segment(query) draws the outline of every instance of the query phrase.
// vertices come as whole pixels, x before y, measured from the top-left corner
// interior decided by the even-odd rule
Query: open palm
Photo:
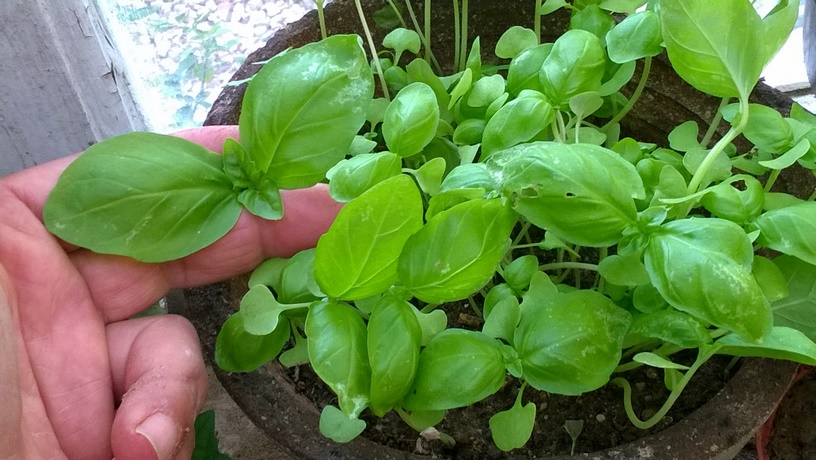
[[[97,254],[65,244],[51,235],[42,225],[42,208],[49,192],[73,157],[68,157],[0,179],[0,412],[0,458],[150,459],[189,458],[194,441],[189,432],[206,396],[206,375],[196,334],[187,320],[170,314],[136,319],[128,319],[162,297],[169,289],[206,284],[249,271],[267,257],[288,256],[314,244],[340,209],[321,186],[284,194],[285,216],[281,221],[264,221],[244,213],[230,233],[209,247],[184,259],[162,264],[146,264],[123,257]],[[181,136],[217,151],[226,137],[237,137],[237,127],[212,127],[183,132]]]

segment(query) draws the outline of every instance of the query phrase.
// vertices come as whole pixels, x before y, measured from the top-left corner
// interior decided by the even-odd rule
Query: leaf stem
[[[454,49],[454,73],[458,73],[461,69],[459,68],[460,60],[460,54],[461,28],[460,19],[459,4],[459,0],[453,0],[454,29],[454,40],[455,44]]]
[[[698,356],[694,363],[675,386],[663,406],[652,417],[643,422],[635,413],[632,404],[632,394],[631,387],[628,381],[621,377],[613,379],[610,383],[618,385],[624,390],[624,408],[631,423],[641,429],[648,429],[659,423],[671,408],[684,389],[698,369],[720,349],[719,344],[699,349]]]
[[[713,147],[706,156],[692,177],[687,189],[687,194],[692,194],[697,192],[703,181],[713,166],[716,159],[725,149],[744,129],[747,124],[749,113],[749,106],[747,98],[740,98],[740,105],[739,122],[737,126],[732,126],[726,134]]]
[[[321,34],[322,39],[327,39],[327,30],[325,21],[324,8],[324,0],[314,0],[317,6],[318,16]]]
[[[809,197],[807,200],[809,201],[813,201],[816,200],[816,190],[814,190],[814,191]]]
[[[647,56],[644,60],[643,68],[640,79],[636,88],[632,95],[629,99],[627,103],[620,112],[619,112],[600,129],[605,132],[612,126],[622,120],[634,106],[640,97],[645,88],[651,70],[652,60],[652,56]]]
[[[722,109],[730,102],[730,98],[723,98],[708,129],[703,138],[701,144],[704,148],[707,147],[716,131],[722,119]]]
[[[483,318],[483,312],[479,309],[478,304],[475,300],[475,298],[471,295],[472,296],[468,296],[468,301],[471,307],[477,315],[478,317]]]
[[[769,174],[769,176],[765,185],[764,190],[766,192],[770,192],[781,172],[781,170],[777,169],[773,169]]]
[[[579,262],[567,261],[565,262],[557,262],[545,264],[539,266],[539,270],[545,271],[547,270],[570,269],[589,270],[594,271],[598,271],[598,265],[594,264],[585,263]]]
[[[540,13],[542,4],[542,0],[536,0],[534,16],[534,30],[537,40],[540,45],[541,42],[541,15]]]
[[[355,0],[355,3],[361,23],[363,27],[375,66],[382,88],[383,94],[386,100],[390,101],[391,100],[386,81],[385,80],[384,73],[380,64],[375,44],[366,20],[365,15],[360,0]]]
[[[468,0],[463,0],[462,4],[461,21],[461,35],[460,70],[464,70],[466,67],[468,48]]]
[[[401,13],[394,3],[394,0],[387,0],[388,4],[390,5],[397,16],[398,19],[402,27],[403,28],[407,29],[409,27],[408,26]]]

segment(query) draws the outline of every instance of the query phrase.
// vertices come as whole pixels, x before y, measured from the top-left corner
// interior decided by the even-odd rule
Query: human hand
[[[233,230],[212,245],[183,259],[161,264],[149,264],[118,256],[97,254],[68,245],[51,235],[42,224],[42,208],[58,177],[74,157],[67,157],[0,179],[0,458],[151,459],[189,458],[193,447],[192,424],[206,397],[206,374],[196,333],[188,321],[172,314],[128,319],[165,295],[169,289],[206,284],[247,272],[267,258],[291,255],[314,245],[341,207],[329,197],[324,186],[283,193],[286,215],[279,221],[265,221],[243,212]],[[219,152],[225,138],[238,136],[237,127],[208,127],[178,133],[182,137]]]

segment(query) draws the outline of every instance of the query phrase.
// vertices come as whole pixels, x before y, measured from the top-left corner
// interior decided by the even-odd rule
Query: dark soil
[[[367,439],[401,450],[443,458],[462,460],[500,459],[526,456],[532,458],[548,455],[570,455],[573,441],[563,426],[567,420],[583,420],[583,430],[576,440],[575,452],[594,452],[630,442],[666,428],[701,406],[717,393],[737,369],[728,367],[731,358],[717,355],[699,370],[666,417],[651,430],[641,430],[631,424],[624,410],[622,390],[616,386],[608,385],[598,390],[576,397],[547,394],[528,387],[525,391],[523,403],[534,402],[537,408],[536,423],[531,440],[522,448],[513,450],[511,455],[498,450],[492,440],[488,422],[490,416],[513,406],[521,382],[509,376],[504,386],[498,393],[470,407],[450,411],[436,429],[456,439],[456,445],[451,448],[438,441],[425,440],[393,411],[380,419],[366,410],[362,415],[368,426],[363,434]],[[663,372],[645,367],[623,374],[633,387],[633,406],[642,419],[648,418],[661,407],[669,394],[663,382]],[[319,409],[329,404],[337,405],[336,397],[327,386],[320,381],[310,366],[299,366],[286,371],[300,393],[316,403]],[[461,304],[448,309],[449,324],[477,326],[481,320]],[[694,361],[694,353],[677,356],[677,360],[689,364]]]
[[[809,460],[816,459],[816,425],[814,418],[816,411],[816,374],[812,370],[794,385],[781,403],[774,421],[772,434],[767,449],[770,459],[787,460]]]

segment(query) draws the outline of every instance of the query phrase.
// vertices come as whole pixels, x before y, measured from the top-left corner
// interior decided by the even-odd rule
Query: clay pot
[[[729,459],[734,457],[766,419],[786,392],[797,367],[794,363],[764,359],[747,359],[732,379],[713,399],[689,416],[663,431],[635,442],[594,454],[578,454],[571,458],[614,459]],[[248,417],[295,458],[304,459],[411,459],[427,458],[374,443],[362,437],[348,444],[337,444],[323,437],[318,430],[319,408],[297,392],[278,362],[273,362],[252,373],[232,374],[215,369],[216,375]],[[665,143],[668,132],[683,121],[694,120],[704,128],[717,110],[719,100],[699,93],[682,81],[671,69],[665,57],[654,61],[648,85],[638,104],[623,122],[623,132],[643,141]],[[171,309],[188,317],[194,322],[202,341],[207,359],[212,362],[215,339],[222,324],[237,307],[238,300],[246,288],[241,279],[189,290],[171,300]],[[533,0],[520,1],[471,0],[470,31],[478,31],[483,51],[491,52],[500,33],[512,25],[532,26],[528,13],[535,7]],[[252,54],[234,76],[234,80],[247,78],[261,67],[251,63],[267,59],[285,49],[320,40],[315,12],[277,33],[265,46]],[[215,102],[205,124],[237,124],[245,85],[226,88]],[[353,1],[337,0],[326,8],[329,33],[361,33]],[[452,49],[452,32],[441,24],[451,23],[452,13],[435,9],[443,5],[434,1],[434,34],[438,43],[434,48],[441,63],[453,60],[443,52],[445,48]],[[754,94],[755,100],[775,108],[786,115],[792,100],[760,83]],[[791,193],[813,189],[813,174],[792,172],[783,177],[781,190]],[[553,41],[565,27],[568,18],[563,15],[544,17],[543,35],[545,41]],[[370,0],[364,2],[364,8],[369,15],[384,3]],[[375,28],[376,42],[380,42],[384,31]],[[421,18],[421,2],[417,2],[416,8]],[[650,109],[640,110],[647,104]]]

